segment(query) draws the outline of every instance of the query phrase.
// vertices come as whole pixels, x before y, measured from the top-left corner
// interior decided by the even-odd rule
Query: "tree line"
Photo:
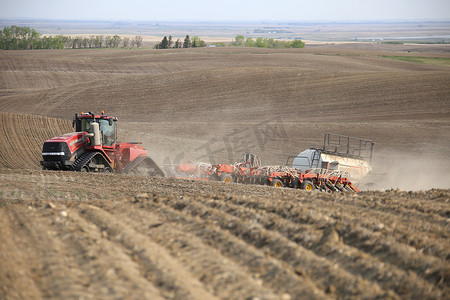
[[[161,42],[155,45],[154,48],[155,49],[185,48],[206,47],[207,45],[205,41],[196,36],[195,36],[191,39],[189,35],[186,35],[186,36],[183,42],[178,38],[174,43],[172,36],[170,34],[169,37],[165,36],[164,37]]]
[[[13,26],[9,27],[4,27],[0,32],[0,49],[5,50],[34,49],[59,49],[70,48],[74,49],[87,48],[117,48],[121,46],[125,48],[132,47],[138,48],[142,46],[143,40],[142,36],[137,35],[132,38],[116,35],[112,36],[94,35],[82,37],[80,36],[73,37],[61,35],[51,36],[45,36],[30,27]],[[306,45],[302,40],[286,41],[276,40],[272,38],[264,38],[260,37],[255,40],[250,37],[245,37],[242,35],[237,35],[230,46],[247,47],[274,48],[302,48]],[[182,42],[179,37],[175,42],[172,36],[164,36],[161,42],[154,45],[154,49],[185,48],[203,47],[207,46],[206,42],[195,35],[192,39],[188,34]],[[227,46],[223,43],[216,43],[216,46]]]
[[[73,37],[61,35],[51,36],[44,36],[35,30],[29,27],[13,26],[9,27],[4,27],[0,32],[0,49],[5,50],[45,49],[84,48],[116,48],[122,45],[122,47],[141,47],[143,42],[142,36],[136,36],[132,38],[126,37],[121,37],[118,35],[110,36],[96,35],[92,35],[88,37],[80,37],[82,36]]]
[[[237,35],[233,41],[228,46],[246,47],[274,48],[305,48],[305,43],[299,39],[292,41],[288,41],[276,40],[272,38],[264,38],[260,37],[255,40],[250,37],[245,37],[241,35]],[[154,47],[154,49],[186,48],[197,47],[204,47],[208,45],[202,40],[199,37],[195,36],[191,39],[188,34],[182,42],[179,38],[174,42],[172,37],[170,34],[169,37],[165,36],[160,43],[157,43]],[[219,47],[223,47],[227,46],[225,43],[214,43],[215,46]]]
[[[292,41],[286,41],[276,40],[272,38],[265,38],[259,37],[255,40],[250,37],[245,38],[245,37],[241,35],[237,35],[234,40],[231,44],[232,46],[245,47],[249,47],[272,48],[305,48],[305,43],[299,39]]]

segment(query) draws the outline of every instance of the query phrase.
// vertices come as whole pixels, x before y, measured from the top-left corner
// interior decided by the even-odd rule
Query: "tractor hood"
[[[68,149],[72,155],[78,148],[86,145],[89,141],[86,136],[87,132],[75,132],[73,133],[69,133],[58,136],[45,141],[44,146],[43,153],[53,153],[61,152],[61,144],[66,144],[67,148],[64,145],[64,148]]]

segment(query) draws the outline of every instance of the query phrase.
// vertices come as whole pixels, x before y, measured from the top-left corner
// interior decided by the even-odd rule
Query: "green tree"
[[[64,41],[64,47],[69,48],[71,47],[72,43],[72,38],[69,36],[65,38]]]
[[[111,47],[112,43],[112,40],[110,36],[106,36],[105,39],[105,46],[106,48]]]
[[[2,30],[0,30],[0,49],[4,50],[8,50],[9,44],[9,39],[6,34],[7,29],[6,27]]]
[[[159,49],[168,49],[169,45],[169,44],[168,40],[166,36],[164,36],[164,37],[160,44],[159,45]]]
[[[168,42],[168,48],[172,48],[173,43],[173,39],[171,35],[169,35]]]
[[[111,40],[112,44],[112,47],[116,47],[115,48],[119,47],[119,45],[122,40],[122,38],[118,35],[114,35]]]
[[[94,47],[97,48],[101,47],[100,38],[100,36],[95,36],[94,43]]]
[[[196,36],[194,36],[191,41],[192,47],[199,47],[200,45],[200,38]]]
[[[74,39],[73,37],[72,43],[72,47],[73,49],[80,48],[81,42],[81,38],[79,37],[75,37]],[[50,43],[52,42],[50,41],[49,41]]]
[[[178,48],[176,49],[181,48],[183,47],[181,46],[183,46],[181,41],[179,40],[181,39],[177,39],[177,41],[175,43],[175,48]]]
[[[18,49],[30,49],[31,45],[29,38],[29,37],[31,34],[31,29],[28,27],[24,27],[14,26],[14,30],[17,41],[17,45]]]
[[[88,44],[89,48],[93,48],[94,46],[95,36],[91,35],[89,38],[89,40]]]
[[[77,37],[77,46],[78,48],[82,48],[82,46],[83,38],[81,37]]]
[[[40,39],[41,41],[41,34],[36,31],[33,29],[32,28],[31,35],[31,49],[39,49],[39,48],[41,44]]]
[[[54,37],[52,36],[48,37],[49,44],[49,48],[54,49],[64,49],[65,46],[67,41],[69,38],[65,36],[61,35],[58,35]],[[84,38],[83,40],[83,46],[84,44]]]
[[[12,25],[10,29],[11,36],[10,43],[10,49],[15,50],[19,49],[18,41],[18,37],[17,26]]]
[[[95,41],[94,43],[96,48],[101,48],[104,42],[104,36],[102,35],[98,35],[100,36],[96,36]]]
[[[262,48],[266,47],[266,45],[262,37],[258,37],[256,40],[255,46],[257,47],[261,47]]]
[[[190,39],[189,35],[186,35],[185,40],[184,38],[183,48],[188,48],[192,47],[191,39]]]
[[[255,41],[250,37],[246,39],[245,46],[248,47],[255,47]]]
[[[86,37],[85,36],[82,40],[82,42],[83,48],[87,48],[89,44],[89,39]]]
[[[233,40],[233,45],[236,46],[240,47],[244,46],[245,42],[245,37],[242,35],[237,35],[235,38],[234,42]]]
[[[270,48],[276,48],[277,46],[277,41],[276,41],[272,38],[270,38],[266,40],[267,47]],[[279,42],[278,45],[280,45]]]
[[[140,36],[136,35],[131,41],[132,46],[136,46],[138,48],[142,46],[143,40],[142,36]]]
[[[199,37],[195,36],[192,39],[192,47],[204,47],[206,46],[206,42],[205,41],[200,39]]]
[[[305,43],[303,41],[296,39],[298,40],[294,40],[291,44],[291,47],[294,48],[303,48],[305,47]]]
[[[14,50],[14,41],[12,29],[10,27],[6,27],[3,29],[4,47],[3,49],[8,50]]]
[[[124,37],[122,41],[123,47],[126,48],[128,47],[130,40],[128,37]]]

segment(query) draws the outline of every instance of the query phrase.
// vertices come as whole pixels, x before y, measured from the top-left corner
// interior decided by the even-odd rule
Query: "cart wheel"
[[[233,181],[232,176],[229,174],[221,174],[220,177],[220,181],[227,183],[232,183]]]
[[[283,187],[283,183],[282,181],[278,179],[274,179],[273,181],[272,179],[271,186],[276,187]]]
[[[300,185],[299,182],[299,181],[300,180],[296,179],[292,182],[291,187],[291,188],[296,189],[298,189]]]
[[[301,183],[300,188],[307,191],[313,191],[315,189],[314,185],[311,181],[307,180],[306,180]]]

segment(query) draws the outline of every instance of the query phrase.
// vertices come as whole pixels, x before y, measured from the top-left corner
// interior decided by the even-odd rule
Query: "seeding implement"
[[[185,178],[199,180],[222,181],[228,183],[258,184],[276,187],[286,187],[311,191],[315,190],[332,192],[343,191],[360,191],[350,180],[345,172],[324,169],[311,172],[310,170],[303,172],[296,169],[284,166],[261,166],[259,158],[251,154],[245,154],[243,161],[233,164],[217,164],[213,165],[205,163],[191,164],[165,165],[166,173],[179,178]]]
[[[106,116],[102,112],[99,116],[91,112],[87,113],[75,114],[73,122],[76,132],[64,134],[60,136],[50,139],[44,142],[42,154],[44,160],[40,162],[44,169],[57,170],[66,170],[86,172],[102,172],[131,173],[156,176],[164,176],[163,172],[147,154],[146,150],[136,142],[117,142],[117,136],[116,117]]]
[[[332,192],[345,191],[359,191],[354,182],[359,180],[371,170],[370,162],[371,161],[374,142],[367,140],[332,134],[325,134],[323,149],[311,148],[295,156],[289,156],[285,166],[262,166],[259,158],[252,154],[244,154],[243,160],[234,164],[215,164],[199,163],[172,165],[165,165],[166,172],[176,177],[203,180],[211,180],[249,184],[259,184],[277,187],[286,187],[311,191],[316,190]]]

